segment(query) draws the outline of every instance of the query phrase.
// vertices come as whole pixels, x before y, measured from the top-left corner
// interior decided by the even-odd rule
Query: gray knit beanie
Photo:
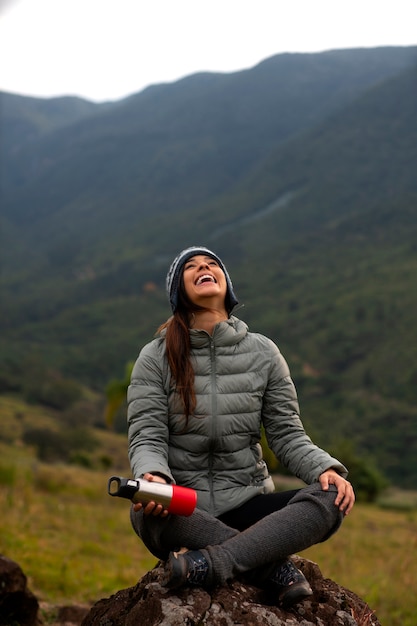
[[[214,253],[205,247],[192,246],[179,253],[172,263],[168,272],[166,279],[166,287],[173,313],[175,313],[178,303],[178,290],[184,265],[189,258],[198,255],[204,255],[213,258],[219,265],[225,275],[227,286],[225,301],[226,311],[229,315],[238,301],[234,293],[233,286],[229,275],[221,259]]]

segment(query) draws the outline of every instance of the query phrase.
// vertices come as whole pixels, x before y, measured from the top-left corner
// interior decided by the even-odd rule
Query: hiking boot
[[[209,570],[209,564],[201,552],[197,550],[191,550],[183,552],[171,552],[165,565],[165,573],[162,584],[170,589],[174,589],[186,584],[194,586],[204,586]]]
[[[269,580],[270,588],[274,593],[278,592],[278,604],[284,608],[288,608],[297,603],[312,595],[313,591],[303,573],[288,559],[280,563],[275,570]]]

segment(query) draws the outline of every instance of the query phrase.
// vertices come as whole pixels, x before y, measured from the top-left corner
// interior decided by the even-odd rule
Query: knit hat
[[[211,257],[218,263],[224,274],[226,279],[227,287],[225,302],[227,312],[229,315],[238,301],[234,293],[233,286],[229,275],[221,259],[214,253],[205,247],[192,246],[179,253],[170,266],[166,279],[166,287],[172,309],[175,313],[178,303],[178,290],[183,268],[187,260],[196,255],[202,255]]]

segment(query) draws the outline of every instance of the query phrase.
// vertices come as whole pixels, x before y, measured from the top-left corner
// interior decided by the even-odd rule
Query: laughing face
[[[218,263],[212,257],[201,255],[197,255],[187,260],[184,266],[183,275],[183,279],[185,291],[189,299],[195,304],[209,308],[224,308],[225,299],[227,288],[226,278]]]

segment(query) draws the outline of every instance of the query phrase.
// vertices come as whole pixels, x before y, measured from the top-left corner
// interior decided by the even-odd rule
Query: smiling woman
[[[189,310],[193,303],[184,301],[187,296],[184,292],[185,271],[190,272],[198,266],[198,262],[206,262],[206,267],[212,271],[207,272],[210,276],[226,282],[226,288],[224,296],[224,302],[221,303],[221,308],[226,310],[227,317],[238,303],[230,277],[223,263],[219,257],[211,251],[204,247],[199,247],[193,246],[182,251],[173,261],[167,275],[166,286],[170,301],[173,313]],[[198,269],[194,280],[197,281],[204,272],[204,267],[200,272]],[[198,309],[198,305],[194,303],[194,309]],[[218,270],[211,270],[217,266]]]
[[[193,304],[204,309],[195,311],[191,327],[203,328],[210,333],[216,323],[227,319],[228,315],[225,306],[225,300],[227,289],[226,276],[216,260],[211,257],[202,255],[197,255],[190,258],[184,265],[183,278],[183,283],[185,294]]]
[[[161,501],[143,501],[132,506],[131,516],[133,528],[153,554],[165,562],[165,586],[173,588],[187,584],[209,587],[242,575],[271,591],[273,602],[287,607],[313,594],[308,581],[289,559],[290,555],[328,538],[339,528],[344,515],[351,511],[354,501],[353,489],[346,479],[347,470],[339,461],[313,444],[305,432],[300,419],[296,393],[285,361],[276,345],[263,335],[249,332],[247,325],[232,314],[237,300],[228,272],[220,258],[206,247],[192,247],[181,252],[174,260],[168,272],[166,284],[173,314],[160,328],[157,338],[143,348],[134,366],[128,393],[129,458],[134,477],[160,483],[175,483],[196,490],[198,499],[197,508],[188,516],[170,514]],[[260,445],[262,425],[272,451],[281,463],[309,485],[301,489],[276,493]]]

